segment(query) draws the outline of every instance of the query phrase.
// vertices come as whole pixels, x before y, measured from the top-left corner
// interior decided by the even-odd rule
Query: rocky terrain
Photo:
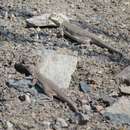
[[[123,82],[116,77],[123,69],[129,65],[130,47],[130,5],[130,0],[53,0],[0,0],[0,130],[44,130],[100,130],[130,130],[130,82]],[[77,124],[74,114],[70,109],[66,103],[63,103],[56,99],[52,101],[45,99],[44,95],[39,97],[38,95],[32,96],[26,94],[8,86],[8,82],[11,78],[22,82],[22,85],[28,86],[25,74],[19,73],[15,68],[15,63],[23,62],[23,59],[27,61],[29,66],[35,66],[35,51],[39,49],[44,48],[54,50],[65,49],[70,51],[74,54],[78,54],[78,61],[76,69],[72,76],[69,87],[66,91],[68,97],[75,102],[79,111],[83,113],[84,117],[88,121],[82,125]],[[116,49],[122,53],[124,57],[119,57],[118,55],[108,52],[107,49],[103,49],[94,45],[89,43],[89,39],[87,44],[79,44],[65,37],[60,35],[60,28],[52,28],[28,27],[26,21],[27,18],[31,18],[33,16],[40,15],[46,13],[54,13],[52,12],[61,13],[72,18],[74,23],[84,29],[86,29],[100,37],[108,45]],[[126,73],[130,73],[127,69]]]

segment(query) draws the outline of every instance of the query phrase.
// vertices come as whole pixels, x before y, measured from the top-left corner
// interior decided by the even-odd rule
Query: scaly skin
[[[66,102],[70,108],[73,112],[78,112],[77,108],[74,102],[72,102],[60,88],[50,80],[42,75],[38,72],[37,72],[36,76],[38,80],[42,86],[43,89],[45,94],[48,96],[53,98],[54,97],[55,97],[62,101],[62,102]]]
[[[46,95],[52,98],[55,97],[62,101],[62,102],[66,102],[72,111],[75,112],[75,116],[77,116],[79,118],[78,123],[79,124],[86,124],[87,120],[85,119],[84,121],[84,118],[82,114],[82,113],[79,112],[74,102],[67,97],[65,93],[66,92],[61,91],[61,89],[55,84],[50,80],[44,76],[38,71],[40,69],[37,69],[38,66],[32,70],[27,64],[27,66],[22,64],[18,64],[21,69],[22,67],[22,71],[26,72],[27,73],[28,73],[33,76],[35,83],[34,81],[34,86],[36,83],[40,83],[40,86],[44,91]]]
[[[41,67],[37,65],[35,69],[34,67],[33,70],[28,66],[22,64],[18,64],[16,65],[20,67],[18,68],[22,68],[22,72],[30,74],[33,76],[33,84],[35,85],[36,83],[40,83],[40,87],[43,89],[45,94],[51,98],[55,97],[63,102],[66,102],[69,106],[73,112],[78,112],[77,108],[74,102],[69,99],[66,95],[57,85],[47,78],[40,73],[37,68]]]

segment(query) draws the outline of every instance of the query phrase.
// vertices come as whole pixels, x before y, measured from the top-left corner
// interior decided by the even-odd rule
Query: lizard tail
[[[73,112],[78,112],[76,105],[73,103],[75,102],[73,102],[69,99],[66,97],[59,95],[55,98],[57,98],[63,102],[66,102],[67,104]]]

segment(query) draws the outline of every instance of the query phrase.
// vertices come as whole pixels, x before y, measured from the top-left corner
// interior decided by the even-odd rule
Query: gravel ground
[[[126,124],[122,124],[118,125],[114,124],[110,121],[102,116],[100,112],[94,110],[94,107],[91,112],[87,112],[90,118],[87,124],[80,126],[70,121],[71,116],[73,113],[67,106],[67,105],[55,100],[53,102],[45,101],[41,104],[36,102],[31,104],[26,101],[20,101],[18,97],[22,95],[17,90],[8,88],[6,82],[10,79],[22,79],[26,76],[17,72],[14,67],[14,63],[23,61],[21,60],[26,58],[30,65],[34,65],[35,50],[43,47],[55,50],[62,48],[70,49],[73,53],[78,52],[79,61],[76,70],[72,76],[72,79],[69,90],[66,90],[69,97],[74,101],[75,101],[80,111],[85,113],[84,102],[89,105],[88,97],[92,100],[92,107],[101,106],[105,108],[107,104],[98,99],[103,97],[112,95],[113,93],[117,93],[115,100],[117,100],[120,96],[118,88],[120,84],[116,82],[115,77],[128,63],[127,58],[129,58],[130,52],[130,47],[129,43],[130,39],[130,20],[129,16],[130,12],[130,4],[129,0],[80,0],[16,0],[0,0],[0,72],[0,130],[7,129],[12,130],[11,125],[16,130],[36,130],[47,129],[45,126],[46,122],[51,122],[50,130],[56,129],[83,130],[121,130],[130,129],[130,127]],[[25,20],[35,15],[39,15],[43,13],[51,13],[53,12],[60,12],[75,19],[75,23],[81,26],[85,29],[88,29],[92,32],[103,38],[106,43],[122,52],[124,56],[122,59],[115,55],[111,54],[106,50],[90,44],[82,45],[77,45],[76,43],[62,37],[58,37],[59,32],[59,28],[27,28]],[[79,86],[81,81],[88,83],[92,88],[92,94],[86,94],[80,91]],[[68,124],[67,128],[55,127],[55,121],[58,117],[63,118]]]

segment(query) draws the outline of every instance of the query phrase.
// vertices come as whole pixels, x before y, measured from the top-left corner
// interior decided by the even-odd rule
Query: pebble
[[[44,127],[45,130],[50,130],[51,122],[47,121],[43,121],[43,123],[42,123]]]
[[[121,93],[130,95],[130,86],[126,87],[122,86],[119,88]]]
[[[62,128],[68,127],[68,125],[66,121],[62,118],[57,118],[57,122],[59,122],[60,123]]]
[[[82,107],[85,113],[87,113],[91,111],[91,109],[90,105],[83,105]]]
[[[7,126],[7,130],[13,130],[13,124],[9,121],[6,122]]]
[[[80,125],[84,125],[88,122],[90,118],[88,114],[81,113],[79,114],[79,118],[78,122]],[[80,117],[80,115],[81,115],[81,116]]]
[[[78,124],[82,125],[87,123],[89,119],[90,118],[88,114],[86,114],[78,112],[79,113],[74,113],[71,117],[70,122],[76,124]]]
[[[81,105],[84,105],[88,103],[88,99],[82,99],[79,101],[83,104]]]
[[[97,112],[100,112],[104,109],[103,106],[99,105],[97,105],[96,108]]]
[[[80,84],[80,90],[85,93],[87,93],[91,92],[91,88],[89,84],[87,84],[83,81],[81,81]]]
[[[107,106],[108,106],[112,105],[115,101],[116,99],[112,97],[108,96],[103,96],[100,100]]]
[[[57,118],[55,124],[54,123],[53,128],[56,130],[60,130],[62,128],[67,128],[68,126],[67,122],[62,118]]]
[[[109,94],[109,96],[114,97],[118,97],[119,96],[117,91],[113,91],[113,92]]]

